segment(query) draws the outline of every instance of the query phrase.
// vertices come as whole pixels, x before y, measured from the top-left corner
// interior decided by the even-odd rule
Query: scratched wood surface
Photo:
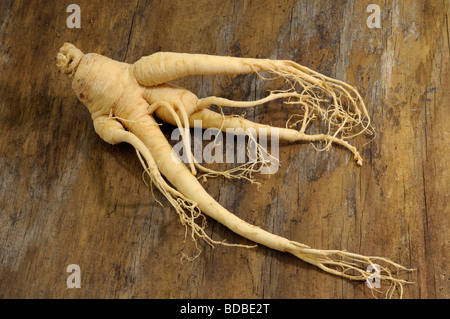
[[[95,134],[89,114],[73,93],[68,79],[56,71],[55,54],[65,41],[73,42],[85,52],[97,52],[121,61],[132,62],[157,50],[291,60],[357,86],[369,109],[377,133],[370,145],[365,138],[353,141],[363,154],[364,166],[357,167],[349,153],[337,147],[326,153],[318,153],[308,144],[282,144],[279,151],[282,164],[276,175],[257,177],[262,184],[260,190],[250,183],[213,179],[204,186],[219,202],[242,218],[274,233],[321,249],[343,249],[367,255],[381,255],[418,271],[403,277],[415,282],[404,290],[405,298],[449,298],[450,294],[448,259],[449,243],[450,118],[449,1],[324,1],[142,1],[76,1],[81,9],[81,29],[69,29],[66,25],[68,2],[22,1],[0,1],[0,298],[372,298],[365,283],[355,283],[330,275],[291,256],[262,247],[251,249],[218,246],[213,249],[199,241],[202,252],[193,262],[182,262],[182,254],[193,255],[195,250],[190,240],[184,241],[184,231],[174,211],[157,192],[152,195],[141,179],[142,170],[133,150],[127,145],[108,146]],[[201,97],[211,95],[250,100],[264,96],[266,87],[253,76],[189,77],[178,82]],[[283,125],[288,116],[281,105],[272,104],[247,111],[247,118],[264,123]],[[249,243],[209,218],[208,233],[215,239],[235,243]],[[68,264],[78,264],[81,270],[81,289],[66,289]],[[366,7],[373,2],[381,7],[381,28],[368,29]],[[170,134],[171,128],[164,126],[165,133]],[[153,198],[165,203],[162,208]]]

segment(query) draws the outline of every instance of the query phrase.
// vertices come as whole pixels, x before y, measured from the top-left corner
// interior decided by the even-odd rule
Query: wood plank
[[[336,146],[329,152],[316,152],[309,144],[283,144],[280,149],[282,165],[276,175],[257,177],[263,183],[260,189],[246,182],[211,179],[204,186],[214,198],[242,218],[274,233],[321,249],[345,249],[362,254],[384,256],[419,271],[405,277],[416,283],[405,288],[404,296],[408,298],[450,298],[448,261],[449,243],[449,112],[450,46],[448,1],[298,1],[95,1],[76,1],[82,11],[81,29],[67,29],[67,3],[60,1],[53,6],[46,6],[44,1],[6,1],[0,3],[0,298],[371,298],[371,293],[364,283],[355,283],[330,275],[291,256],[262,247],[253,249],[200,245],[202,252],[193,262],[182,261],[182,256],[196,254],[192,241],[184,241],[185,232],[172,208],[167,203],[162,208],[155,200],[165,201],[157,191],[152,195],[141,179],[142,170],[133,150],[126,145],[108,146],[94,133],[89,113],[77,99],[68,80],[55,68],[55,54],[65,41],[72,42],[86,52],[96,52],[130,63],[156,51],[168,51],[282,59],[289,59],[356,86],[366,102],[377,133],[373,141],[360,139],[353,142],[363,150],[364,166],[357,167],[349,153]],[[176,83],[190,89],[200,97],[214,95],[249,101],[264,96],[268,87],[255,76],[205,76],[180,79]],[[286,107],[273,103],[247,111],[246,117],[257,122],[283,126],[288,117]],[[215,239],[235,243],[249,243],[209,218],[207,231]],[[80,265],[82,289],[66,289],[68,264]],[[368,29],[366,7],[377,2],[381,9],[381,29]],[[164,125],[165,132],[169,135],[172,128]]]

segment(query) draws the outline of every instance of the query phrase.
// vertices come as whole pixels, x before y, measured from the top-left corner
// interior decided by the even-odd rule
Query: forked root
[[[324,140],[327,144],[327,150],[333,142],[346,146],[343,142],[362,134],[373,134],[373,130],[370,119],[363,101],[356,89],[345,83],[332,79],[310,70],[308,70],[309,74],[304,73],[301,66],[295,64],[296,67],[288,68],[289,71],[281,70],[276,70],[270,71],[275,75],[284,79],[288,88],[282,92],[286,94],[295,92],[299,95],[290,97],[284,103],[297,106],[300,111],[297,115],[299,119],[294,123],[290,123],[291,117],[287,123],[291,128],[298,125],[298,129],[300,133],[305,133],[313,122],[322,121],[321,129],[326,137]]]
[[[82,63],[86,56],[72,45],[65,44],[57,57],[57,64],[70,77],[76,77],[84,83],[90,79],[91,71],[99,69],[97,64],[110,73],[95,78],[94,85],[80,85],[74,88],[81,98],[81,91],[91,97],[84,102],[91,112],[99,105],[110,100],[109,95],[121,96],[114,105],[102,104],[102,110],[111,109],[110,116],[97,112],[93,113],[95,130],[103,140],[111,144],[126,142],[134,147],[145,172],[150,179],[150,185],[155,185],[174,208],[186,230],[185,240],[189,234],[196,244],[199,237],[212,246],[216,244],[250,248],[255,246],[232,244],[214,240],[205,232],[207,215],[237,234],[255,243],[280,251],[289,253],[329,273],[353,280],[368,281],[374,275],[368,266],[378,266],[378,279],[391,283],[386,296],[391,297],[398,286],[402,297],[402,286],[410,282],[396,278],[389,268],[410,271],[386,258],[364,256],[337,250],[318,250],[271,233],[243,220],[223,207],[204,190],[196,178],[196,167],[200,167],[209,174],[219,174],[194,162],[191,150],[189,130],[191,113],[182,105],[174,105],[162,101],[151,104],[145,117],[140,106],[136,108],[129,105],[138,98],[142,88],[126,77],[126,81],[118,80],[127,66],[96,55],[86,63]],[[274,91],[266,98],[253,102],[229,103],[230,107],[251,107],[281,98],[303,111],[298,122],[300,129],[283,131],[294,140],[303,140],[308,137],[313,141],[323,141],[327,143],[324,149],[329,149],[332,143],[337,143],[353,150],[346,141],[363,133],[371,133],[372,129],[365,105],[356,89],[342,82],[327,77],[290,61],[280,61],[179,54],[162,52],[141,59],[133,65],[133,72],[137,81],[143,85],[154,86],[186,75],[205,74],[239,74],[255,72],[268,72],[285,81],[286,89]],[[173,161],[170,145],[151,115],[160,107],[165,107],[182,132],[183,143],[188,153],[190,170],[181,163]],[[257,147],[256,161],[221,175],[227,177],[251,178],[251,174],[267,164],[262,147]],[[311,135],[307,130],[315,120],[322,120],[326,131],[322,134]],[[198,107],[207,107],[211,101],[230,102],[224,99],[215,98],[203,101]],[[129,118],[118,117],[112,110],[119,110]],[[174,187],[170,186],[163,177],[162,172]],[[138,125],[142,118],[144,126]],[[102,80],[104,89],[99,88]]]
[[[371,123],[365,104],[357,89],[344,82],[331,78],[291,61],[284,61],[284,67],[275,69],[270,72],[284,79],[290,86],[286,92],[297,92],[302,96],[307,95],[309,103],[303,104],[303,106],[309,106],[310,110],[315,113],[328,124],[328,134],[333,135],[333,133],[338,131],[342,139],[349,139],[361,134],[366,133],[371,134],[373,129]],[[297,104],[303,101],[293,102]]]
[[[392,298],[397,288],[399,289],[399,297],[402,298],[403,294],[403,286],[412,283],[406,280],[397,278],[391,268],[395,269],[395,274],[401,271],[408,272],[414,271],[385,258],[373,256],[366,256],[345,251],[339,250],[325,250],[313,249],[305,245],[291,241],[289,247],[286,251],[307,262],[318,267],[326,272],[352,280],[361,281],[365,281],[372,290],[382,294],[387,298]],[[372,280],[376,280],[380,283],[386,283],[390,286],[383,292],[373,285]]]
[[[362,159],[357,149],[347,141],[361,134],[373,135],[374,131],[363,100],[355,88],[343,82],[330,78],[292,62],[288,61],[283,64],[274,64],[270,70],[267,65],[251,65],[255,73],[265,81],[272,81],[280,78],[284,80],[285,88],[277,90],[271,90],[269,95],[261,99],[253,101],[235,101],[213,96],[207,97],[197,101],[197,110],[203,109],[215,104],[220,107],[245,108],[253,107],[277,100],[282,100],[284,104],[295,106],[295,113],[287,120],[286,129],[297,130],[299,134],[296,138],[292,138],[292,132],[287,132],[288,140],[307,141],[315,143],[322,142],[324,146],[314,148],[319,151],[329,150],[334,143],[346,148],[353,153],[354,157],[358,164],[362,166]],[[273,77],[269,78],[261,75],[257,70],[267,70]],[[283,133],[279,136],[283,140]]]

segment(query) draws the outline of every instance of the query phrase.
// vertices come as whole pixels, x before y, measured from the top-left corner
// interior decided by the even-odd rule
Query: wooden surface
[[[450,298],[449,271],[449,228],[450,133],[449,1],[180,1],[76,1],[81,9],[81,29],[69,29],[66,25],[68,2],[22,1],[2,0],[0,4],[0,298],[372,298],[365,283],[355,283],[330,275],[291,256],[262,247],[251,249],[218,246],[214,249],[200,242],[201,254],[194,262],[181,262],[182,255],[195,253],[191,241],[184,242],[184,230],[175,213],[159,193],[154,196],[166,205],[158,205],[141,179],[141,166],[132,149],[126,145],[111,146],[103,142],[94,132],[89,113],[77,99],[67,78],[57,72],[54,56],[65,41],[73,42],[85,52],[97,52],[128,63],[159,50],[293,60],[328,75],[357,86],[365,100],[377,132],[376,138],[362,149],[366,139],[352,141],[362,152],[365,166],[357,167],[349,153],[337,146],[327,153],[318,153],[308,144],[283,144],[279,151],[282,165],[276,175],[257,177],[263,184],[260,190],[248,183],[217,179],[208,181],[205,187],[214,198],[242,218],[274,233],[321,249],[342,249],[368,255],[381,255],[418,271],[403,277],[415,282],[403,291],[406,298]],[[200,96],[214,95],[249,100],[264,96],[266,90],[254,76],[222,77],[189,77],[178,82]],[[278,104],[247,111],[247,118],[264,123],[283,125],[288,116]],[[214,239],[237,243],[249,243],[214,221],[208,219],[208,232]],[[81,289],[66,289],[68,264],[78,264],[81,270]],[[368,29],[366,7],[372,3],[380,4],[381,29]]]

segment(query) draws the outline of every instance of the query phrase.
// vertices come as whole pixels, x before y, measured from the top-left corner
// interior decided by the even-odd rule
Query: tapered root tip
[[[56,57],[57,64],[56,62],[57,67],[63,71],[63,72],[71,77],[75,74],[79,64],[81,60],[84,55],[83,52],[70,43],[64,43]]]
[[[290,241],[289,246],[286,251],[303,260],[318,267],[326,272],[352,280],[367,282],[374,278],[378,278],[379,280],[387,283],[388,289],[384,292],[386,298],[392,298],[397,287],[402,298],[403,286],[407,284],[412,284],[412,282],[397,277],[400,272],[411,272],[415,269],[409,269],[386,258],[371,256],[365,256],[341,250],[327,250],[313,249],[296,242]]]

